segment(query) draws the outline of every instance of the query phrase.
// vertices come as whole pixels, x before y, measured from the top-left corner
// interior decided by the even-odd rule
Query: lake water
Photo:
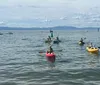
[[[94,46],[100,47],[100,32],[98,32],[95,30],[88,30],[90,31],[82,30],[54,30],[54,37],[59,36],[59,37],[62,42],[58,44],[52,44],[52,46],[56,55],[56,59],[55,63],[50,63],[46,60],[45,53],[39,53],[40,51],[44,52],[48,49],[49,45],[44,42],[47,37],[48,37],[50,31],[46,30],[14,30],[6,31],[8,30],[5,31],[0,31],[1,32],[4,34],[2,35],[0,35],[0,85],[100,85],[100,55],[95,54],[91,54],[86,51],[86,45],[82,46],[78,45],[78,41],[79,41],[81,37],[86,39],[83,40],[87,43],[90,42],[92,42]],[[8,32],[12,32],[14,34],[8,34]]]

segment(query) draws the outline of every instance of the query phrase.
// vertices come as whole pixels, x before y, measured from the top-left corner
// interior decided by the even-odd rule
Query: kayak
[[[55,55],[52,51],[52,53],[46,53],[46,57],[55,57]]]
[[[79,41],[78,44],[80,45],[84,45],[86,43]]]
[[[54,40],[53,42],[54,44],[58,44],[60,42],[58,40]]]
[[[55,54],[53,53],[47,53],[46,51],[46,57],[48,61],[53,63],[54,61],[55,63]]]
[[[51,43],[53,41],[51,40],[52,41],[45,40],[45,43]]]
[[[59,40],[54,40],[53,43],[55,44],[57,44],[62,41]]]
[[[98,53],[99,51],[99,49],[95,47],[86,47],[86,50],[89,52],[94,53]]]

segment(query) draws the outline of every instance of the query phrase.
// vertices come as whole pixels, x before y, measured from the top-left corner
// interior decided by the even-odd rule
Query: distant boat
[[[86,43],[82,41],[79,41],[78,44],[80,45],[84,45]]]
[[[99,29],[98,27],[98,31],[99,33]]]
[[[57,39],[52,42],[55,44],[59,44],[60,41],[61,43],[61,40],[57,40]]]
[[[0,35],[3,35],[3,33],[0,33]]]
[[[14,34],[12,32],[8,32],[7,34]]]
[[[50,33],[54,31],[50,30]]]

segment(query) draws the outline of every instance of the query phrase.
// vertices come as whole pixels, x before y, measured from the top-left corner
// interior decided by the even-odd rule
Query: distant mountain
[[[71,26],[57,26],[53,27],[33,27],[29,28],[21,27],[0,27],[0,30],[48,30],[52,29],[53,30],[79,30],[90,29],[88,30],[93,29],[91,30],[95,29],[98,29],[98,27],[91,27],[79,28]]]
[[[38,28],[31,28],[19,27],[0,27],[0,30],[38,30]]]
[[[48,27],[48,29],[59,30],[64,30],[71,29],[69,30],[74,29],[78,29],[78,28],[71,26],[56,26],[54,27]]]

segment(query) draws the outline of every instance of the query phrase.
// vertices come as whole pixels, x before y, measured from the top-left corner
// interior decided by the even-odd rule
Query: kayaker
[[[89,48],[94,47],[91,42],[90,44],[89,42],[89,47],[88,45]]]
[[[80,42],[83,42],[83,38],[81,38]]]
[[[57,41],[60,41],[58,35],[56,38]]]
[[[49,36],[48,37],[51,41],[51,37]]]
[[[51,37],[49,36],[48,35],[47,41],[51,41]]]
[[[53,52],[53,48],[50,46],[47,52],[48,53],[52,53]]]
[[[53,39],[53,32],[54,31],[50,30],[51,36]]]

